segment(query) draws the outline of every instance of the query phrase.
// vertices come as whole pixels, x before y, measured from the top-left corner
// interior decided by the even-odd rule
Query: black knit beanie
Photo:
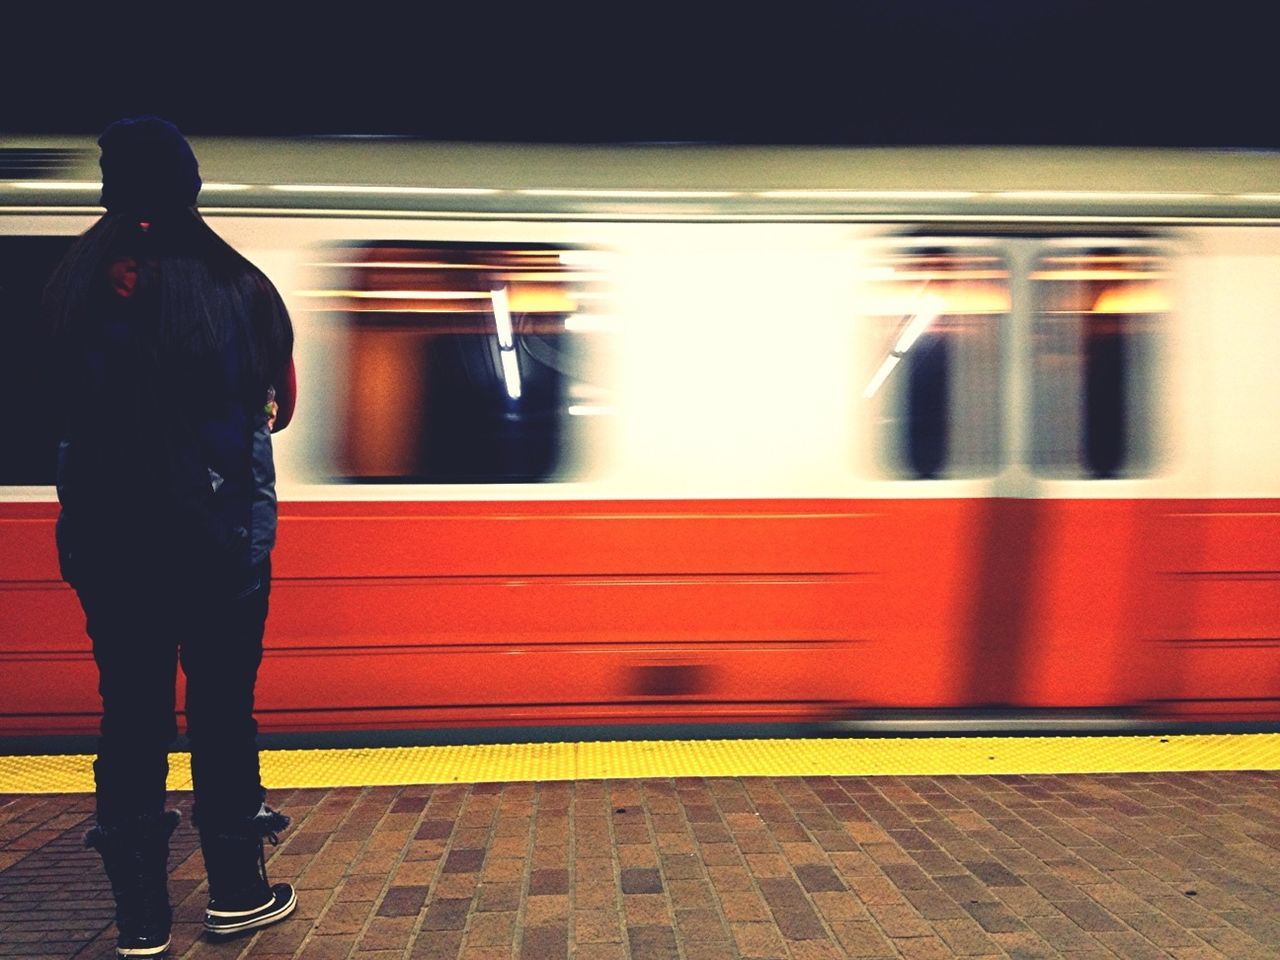
[[[101,151],[100,163],[103,187],[100,201],[108,212],[150,217],[168,210],[193,207],[202,184],[196,159],[187,141],[173,124],[154,116],[121,119],[107,127],[98,140]]]

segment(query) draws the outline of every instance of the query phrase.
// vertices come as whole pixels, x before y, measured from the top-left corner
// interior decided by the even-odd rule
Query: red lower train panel
[[[263,730],[304,730],[588,722],[816,720],[887,708],[1121,709],[1184,719],[1280,719],[1280,505],[1277,501],[1060,500],[916,500],[407,503],[284,503],[258,705]],[[5,504],[0,513],[0,734],[91,732],[97,723],[96,677],[75,596],[57,577],[52,504]]]

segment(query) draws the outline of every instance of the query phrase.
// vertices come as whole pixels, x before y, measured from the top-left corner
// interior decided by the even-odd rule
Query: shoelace
[[[263,881],[270,889],[271,885],[267,874],[266,861],[265,844],[260,844],[259,848],[260,852],[260,874]],[[271,842],[273,846],[278,845],[278,839],[274,833],[268,833],[265,838]]]
[[[290,821],[288,817],[276,811],[264,807],[267,812],[263,826],[263,840],[270,843],[273,847],[279,845],[280,841],[277,831],[285,829],[289,825]],[[260,860],[261,876],[265,884],[270,885],[266,867],[266,861],[265,842],[260,847]]]

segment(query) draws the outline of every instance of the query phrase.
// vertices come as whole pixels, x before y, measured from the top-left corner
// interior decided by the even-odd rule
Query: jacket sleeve
[[[279,432],[289,425],[295,410],[297,390],[295,365],[291,356],[288,365],[287,370],[275,385],[275,397],[278,408],[272,432]]]

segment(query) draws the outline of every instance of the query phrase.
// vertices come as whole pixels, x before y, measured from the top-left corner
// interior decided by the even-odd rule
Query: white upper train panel
[[[1066,496],[1275,496],[1280,490],[1280,443],[1265,428],[1277,401],[1275,312],[1280,303],[1280,162],[1275,157],[1158,151],[871,150],[477,147],[404,143],[196,141],[206,185],[200,205],[214,227],[272,276],[295,316],[300,402],[294,425],[276,438],[284,498],[395,499]],[[71,152],[55,177],[0,180],[0,238],[71,237],[93,222],[95,152]],[[49,500],[51,488],[0,479],[2,498]],[[39,144],[0,141],[0,158]]]

